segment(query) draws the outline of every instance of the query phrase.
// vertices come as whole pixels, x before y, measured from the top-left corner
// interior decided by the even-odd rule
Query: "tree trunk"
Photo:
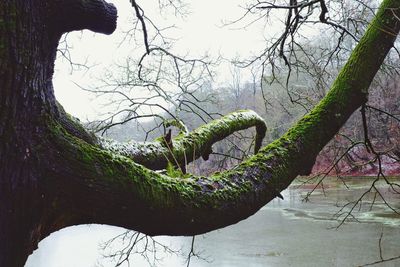
[[[112,32],[115,28],[116,14],[114,6],[102,7],[96,7],[101,1],[92,1],[93,5],[87,3],[83,6],[78,6],[84,2],[79,1],[1,0],[0,5],[0,187],[0,266],[23,266],[29,254],[36,248],[39,241],[54,231],[63,227],[62,223],[58,224],[60,219],[63,215],[53,208],[54,202],[53,189],[48,187],[48,183],[42,173],[40,161],[49,160],[46,154],[38,155],[34,152],[41,146],[45,152],[46,128],[43,119],[46,114],[51,115],[54,119],[61,118],[54,96],[52,84],[53,68],[59,39],[64,31],[92,28],[102,32]],[[111,21],[106,23],[106,28],[104,22],[96,22],[93,17],[91,23],[95,23],[96,27],[89,24],[90,18],[82,23],[78,17],[66,27],[69,17],[74,15],[74,10],[83,16],[88,9],[92,11],[92,17],[102,13],[105,8],[110,12],[109,16]]]
[[[40,180],[37,159],[32,153],[34,147],[38,145],[41,133],[39,117],[45,112],[51,112],[51,103],[54,99],[51,87],[52,68],[55,55],[54,47],[58,44],[53,41],[53,47],[49,47],[42,42],[41,38],[48,39],[44,32],[36,26],[43,14],[39,8],[33,7],[33,1],[7,1],[0,1],[0,118],[0,221],[0,266],[23,266],[27,257],[43,237],[42,233],[49,229],[41,229],[41,221],[43,220],[45,199],[42,195],[42,184]]]
[[[285,189],[295,177],[311,168],[318,153],[360,105],[366,102],[368,87],[394,42],[399,30],[400,0],[384,0],[375,19],[354,51],[326,97],[317,106],[282,137],[261,150],[255,155],[232,170],[209,177],[199,177],[173,178],[148,170],[128,157],[106,149],[98,144],[96,138],[88,133],[78,124],[69,118],[57,104],[53,94],[52,79],[54,62],[58,40],[63,32],[87,28],[98,32],[111,33],[115,28],[116,12],[114,7],[101,0],[1,0],[0,5],[0,205],[0,266],[23,266],[27,257],[37,246],[38,242],[52,232],[70,225],[86,223],[101,223],[120,226],[150,234],[189,235],[202,233],[235,223],[251,215]],[[195,145],[199,138],[194,135],[191,142]],[[209,131],[212,140],[218,140],[213,137],[213,131]]]

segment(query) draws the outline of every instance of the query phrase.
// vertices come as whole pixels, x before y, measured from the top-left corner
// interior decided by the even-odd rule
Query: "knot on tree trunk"
[[[113,33],[116,28],[117,14],[117,9],[113,4],[105,2],[104,0],[56,0],[50,4],[50,14],[48,18],[49,24],[54,34],[61,34],[72,31],[87,29],[98,33],[109,34]]]

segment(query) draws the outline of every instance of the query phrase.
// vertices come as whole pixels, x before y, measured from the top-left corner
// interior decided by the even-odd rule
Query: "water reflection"
[[[342,181],[330,179],[324,181],[323,187],[317,188],[307,201],[303,201],[312,188],[310,185],[305,185],[298,181],[283,192],[284,200],[276,199],[264,207],[252,217],[235,225],[196,237],[195,252],[199,253],[202,259],[192,258],[191,267],[227,266],[239,266],[254,267],[263,266],[357,266],[379,260],[379,238],[383,232],[382,247],[383,257],[388,258],[400,255],[400,216],[392,211],[381,199],[374,190],[364,195],[362,201],[354,206],[353,215],[348,217],[348,222],[340,227],[336,228],[357,199],[371,186],[373,179],[357,178]],[[38,250],[29,259],[25,267],[70,267],[115,266],[115,262],[102,258],[98,243],[106,241],[124,231],[114,227],[94,225],[68,228],[53,235],[41,242]],[[158,248],[156,266],[185,266],[185,261],[190,249],[191,238],[179,237],[158,237],[157,241],[179,251],[177,254],[166,253]],[[399,196],[382,183],[376,183],[378,191],[394,209],[399,208]],[[149,266],[146,260],[139,255],[131,257],[131,266]],[[381,266],[400,266],[400,260],[378,265]],[[338,214],[338,212],[342,206],[347,207]],[[400,179],[391,181],[400,182]]]

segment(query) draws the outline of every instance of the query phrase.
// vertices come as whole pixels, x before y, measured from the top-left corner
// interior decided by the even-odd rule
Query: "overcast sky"
[[[239,0],[192,0],[187,8],[189,15],[177,19],[168,14],[163,17],[158,16],[158,8],[153,8],[157,0],[151,1],[140,1],[147,15],[163,26],[175,25],[176,29],[167,31],[166,35],[177,39],[173,48],[176,53],[198,56],[207,53],[216,57],[221,53],[225,58],[232,58],[238,56],[246,57],[263,47],[265,35],[273,33],[272,27],[267,24],[265,29],[260,23],[246,29],[240,28],[241,24],[231,25],[223,27],[224,23],[237,19],[243,14],[244,9],[238,5],[242,5],[247,1]],[[54,81],[55,92],[58,99],[68,112],[82,120],[93,119],[100,108],[94,100],[94,96],[81,90],[76,84],[86,87],[96,85],[96,77],[101,77],[105,69],[111,70],[114,63],[120,63],[135,50],[134,44],[130,43],[121,44],[127,30],[132,29],[133,10],[128,0],[111,0],[117,6],[119,13],[117,30],[110,36],[95,34],[89,31],[75,32],[69,34],[67,39],[73,61],[79,63],[86,63],[91,68],[71,72],[71,67],[65,59],[60,58],[56,63],[56,71]],[[222,64],[219,68],[219,76],[214,78],[220,82],[226,80],[230,68]],[[144,53],[144,49],[138,52]]]

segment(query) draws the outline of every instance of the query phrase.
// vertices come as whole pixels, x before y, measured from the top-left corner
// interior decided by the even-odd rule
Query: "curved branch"
[[[395,40],[395,34],[399,33],[400,23],[390,11],[394,10],[399,17],[400,0],[384,0],[375,18],[355,49],[326,96],[309,114],[304,117],[284,135],[233,169],[207,177],[192,176],[182,179],[172,178],[149,170],[135,163],[131,159],[89,144],[67,133],[63,127],[48,118],[47,145],[36,147],[34,152],[37,156],[42,176],[46,178],[44,197],[53,196],[51,212],[58,214],[57,227],[81,223],[102,223],[121,226],[149,234],[190,235],[202,233],[235,223],[250,216],[284,190],[302,170],[310,168],[319,152],[353,113],[367,100],[367,90],[387,54],[392,47]],[[204,133],[209,131],[204,127]]]
[[[187,134],[182,133],[172,139],[172,145],[167,145],[162,137],[159,141],[149,142],[136,142],[120,143],[116,141],[107,139],[99,138],[99,145],[104,149],[128,157],[134,161],[148,168],[155,170],[165,169],[169,162],[182,166],[197,159],[201,156],[206,156],[210,153],[212,145],[237,131],[256,126],[255,150],[256,154],[260,148],[267,129],[265,122],[258,114],[250,110],[234,112],[200,127],[192,132]]]

